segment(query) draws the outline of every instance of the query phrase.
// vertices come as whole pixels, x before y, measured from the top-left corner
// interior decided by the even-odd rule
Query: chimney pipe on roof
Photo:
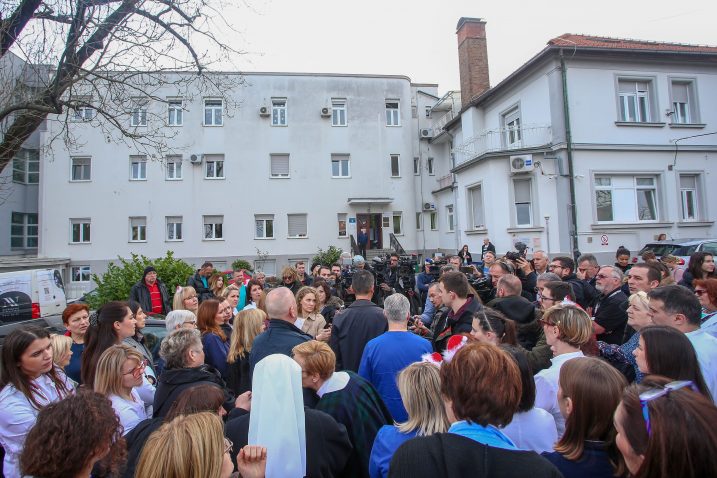
[[[479,18],[461,17],[457,25],[457,30],[460,82],[462,104],[463,108],[474,98],[490,88],[488,62],[486,33],[485,28],[486,22]]]

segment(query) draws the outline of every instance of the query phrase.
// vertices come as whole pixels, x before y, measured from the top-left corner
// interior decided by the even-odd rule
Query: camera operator
[[[535,291],[537,280],[537,276],[533,270],[529,262],[523,258],[519,258],[515,260],[506,260],[505,258],[490,265],[489,272],[493,287],[488,295],[488,301],[494,300],[497,296],[497,290],[498,280],[505,275],[515,275],[521,280],[521,290],[520,295],[532,302],[535,300]],[[516,264],[519,265],[516,269]]]
[[[394,293],[403,293],[404,291],[400,283],[399,276],[399,255],[395,253],[392,253],[389,258],[389,262],[387,271],[383,281],[380,285],[381,292],[384,299]]]
[[[439,275],[438,273],[432,273],[432,270],[438,268],[438,266],[434,266],[434,261],[430,259],[426,259],[425,262],[424,271],[418,274],[416,280],[416,284],[420,297],[421,303],[423,303],[427,300],[428,292],[430,285],[436,281]]]

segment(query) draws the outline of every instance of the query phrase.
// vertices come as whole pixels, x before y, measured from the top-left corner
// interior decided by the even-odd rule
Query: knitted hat
[[[143,277],[143,281],[145,279],[147,274],[151,272],[155,272],[156,274],[156,270],[153,266],[149,266],[144,269]]]

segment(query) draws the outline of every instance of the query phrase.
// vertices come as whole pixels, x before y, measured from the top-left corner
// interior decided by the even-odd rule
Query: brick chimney
[[[472,99],[490,88],[486,33],[485,28],[486,22],[479,18],[473,18],[461,17],[457,25],[457,32],[461,96],[463,107],[469,103]]]

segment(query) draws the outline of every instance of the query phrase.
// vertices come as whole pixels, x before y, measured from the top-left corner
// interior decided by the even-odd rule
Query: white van
[[[67,304],[62,277],[59,271],[55,269],[34,269],[3,273],[0,273],[0,324],[24,320],[42,318],[54,315],[61,315]]]

